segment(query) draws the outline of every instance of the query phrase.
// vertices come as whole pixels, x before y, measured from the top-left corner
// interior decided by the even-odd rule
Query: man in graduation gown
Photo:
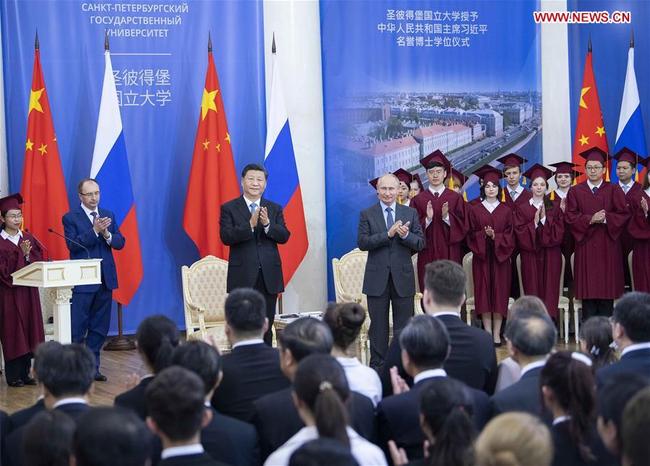
[[[639,162],[647,167],[643,182],[643,187],[637,196],[632,197],[631,202],[631,218],[628,224],[628,230],[633,240],[632,272],[634,279],[634,287],[635,291],[642,291],[650,294],[650,217],[648,213],[650,209],[650,156],[646,159],[639,157]]]
[[[611,315],[614,300],[620,297],[624,290],[623,261],[620,240],[621,233],[629,218],[629,214],[622,189],[617,185],[606,182],[603,178],[607,161],[607,154],[597,147],[593,147],[579,154],[585,159],[585,169],[587,180],[573,187],[567,196],[566,219],[571,228],[575,241],[574,268],[575,298],[583,300],[583,312],[585,318],[595,315]]]
[[[416,209],[425,237],[425,247],[418,255],[417,267],[420,290],[424,289],[424,277],[426,264],[438,260],[446,259],[462,264],[463,242],[468,230],[468,225],[466,205],[460,194],[445,187],[444,182],[451,170],[451,164],[441,151],[437,150],[421,160],[429,181],[429,188],[423,191],[411,201],[411,207]]]
[[[522,174],[522,165],[528,161],[514,152],[496,159],[503,164],[503,175],[506,181],[506,186],[504,190],[504,195],[505,201],[508,206],[512,207],[516,204],[525,203],[529,201],[531,196],[530,192],[523,187],[520,182]]]

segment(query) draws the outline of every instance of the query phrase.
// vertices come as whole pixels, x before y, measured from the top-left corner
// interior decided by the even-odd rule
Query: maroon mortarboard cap
[[[409,172],[404,169],[401,168],[392,173],[398,178],[399,182],[403,182],[407,185],[409,185],[413,178],[413,176]]]
[[[3,215],[10,210],[21,210],[20,206],[23,202],[23,199],[20,193],[16,193],[9,196],[0,199],[0,211]]]
[[[420,160],[421,165],[426,169],[431,168],[437,164],[443,167],[448,173],[450,170],[451,164],[444,154],[440,150],[436,150]]]
[[[637,153],[626,147],[625,147],[620,150],[612,157],[618,161],[625,161],[630,163],[634,168],[637,165],[639,157]]]
[[[375,189],[377,189],[377,185],[380,178],[381,177],[378,177],[371,180],[369,180],[369,184]]]
[[[420,174],[415,174],[414,173],[412,182],[413,181],[417,182],[418,185],[421,191],[425,190],[421,179],[419,175]]]
[[[514,167],[523,165],[527,160],[515,153],[511,153],[497,159],[497,161],[502,163],[506,167]]]
[[[502,175],[501,171],[489,165],[484,165],[474,172],[475,175],[482,179],[484,183],[491,182],[498,185]]]
[[[540,164],[536,163],[527,170],[523,175],[532,181],[533,180],[539,177],[541,177],[546,180],[547,180],[553,176],[553,172],[549,169]]]
[[[598,147],[594,146],[578,154],[585,159],[585,162],[590,161],[597,161],[605,164],[607,157],[607,153]]]
[[[463,173],[452,167],[451,170],[451,176],[455,178],[459,181],[459,188],[463,186],[466,182],[468,178]]]
[[[646,158],[639,156],[639,162],[642,166],[646,166],[649,170],[650,168],[650,156]]]
[[[561,161],[563,162],[557,162],[548,165],[555,168],[556,168],[554,175],[561,174],[569,174],[575,177],[575,168],[577,165],[571,162]]]

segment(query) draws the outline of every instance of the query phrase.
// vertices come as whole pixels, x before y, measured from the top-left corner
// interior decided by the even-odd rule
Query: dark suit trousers
[[[272,294],[267,291],[264,281],[262,271],[260,268],[254,289],[260,292],[264,297],[266,304],[266,315],[268,319],[269,326],[267,331],[263,337],[266,344],[272,347],[272,330],[274,321],[277,298],[277,294]]]
[[[95,293],[73,293],[71,309],[72,333],[72,341],[75,343],[85,343],[90,350],[95,354],[97,370],[99,368],[100,360],[100,351],[105,341],[109,328],[110,324],[112,297],[112,290],[108,289],[102,282]]]
[[[396,290],[391,276],[389,273],[388,282],[384,291],[381,296],[367,296],[368,308],[370,319],[369,335],[371,359],[369,365],[377,370],[382,366],[388,350],[389,336],[389,309],[392,301],[393,321],[393,338],[397,338],[412,316],[414,312],[414,303],[413,296],[405,297],[400,297]]]
[[[28,353],[11,360],[5,360],[5,375],[7,382],[15,382],[19,380],[27,380],[30,374],[32,353]]]
[[[583,319],[585,320],[593,316],[611,316],[613,311],[613,300],[601,299],[585,299],[582,301],[583,311]]]

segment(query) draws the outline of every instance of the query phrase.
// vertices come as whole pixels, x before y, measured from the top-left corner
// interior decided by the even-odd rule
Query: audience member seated
[[[278,350],[264,344],[263,337],[268,327],[268,321],[266,317],[266,304],[263,296],[258,292],[249,288],[242,288],[231,291],[225,302],[226,334],[232,349],[231,353],[224,355],[222,363],[223,378],[212,399],[212,405],[220,413],[247,422],[252,422],[254,413],[253,403],[260,397],[289,387],[290,382],[281,371]]]
[[[136,334],[136,343],[139,355],[145,365],[147,372],[141,379],[138,385],[115,398],[115,405],[134,411],[142,420],[146,419],[147,414],[146,410],[145,393],[146,388],[153,379],[154,375],[170,365],[171,359],[174,349],[179,343],[180,335],[174,322],[162,315],[155,315],[145,318],[138,327]]]
[[[399,337],[402,350],[402,360],[405,371],[414,378],[414,386],[407,391],[383,399],[378,406],[378,422],[381,445],[388,452],[387,442],[392,439],[398,448],[403,448],[410,460],[417,459],[423,456],[422,446],[424,438],[420,425],[420,397],[428,381],[438,377],[448,377],[446,371],[442,368],[450,349],[449,336],[444,325],[435,317],[420,315],[414,317],[401,332]],[[470,413],[478,430],[486,423],[489,412],[487,395],[483,392],[463,385],[472,404]]]
[[[513,412],[500,415],[490,421],[478,437],[475,447],[475,466],[550,466],[553,458],[553,442],[548,428],[537,417],[524,413]]]
[[[74,461],[70,465],[83,466],[144,466],[148,464],[150,451],[151,436],[142,420],[138,418],[136,414],[129,410],[121,408],[102,407],[91,409],[79,418],[73,444],[73,453]]]
[[[438,317],[447,329],[451,342],[451,352],[445,363],[444,370],[452,377],[463,382],[469,386],[492,394],[496,383],[497,373],[496,354],[491,336],[483,330],[465,324],[460,317],[461,307],[465,300],[466,276],[461,266],[452,261],[442,260],[427,264],[424,281],[423,306],[426,314]],[[401,349],[398,338],[393,338],[381,374],[384,397],[392,394],[391,369],[396,366],[400,376],[411,386],[413,382],[401,364]]]
[[[539,376],[547,358],[555,346],[557,336],[555,326],[550,317],[546,315],[536,316],[523,311],[516,314],[509,320],[505,332],[508,350],[511,356],[521,367],[521,378],[512,385],[496,393],[490,400],[492,417],[506,412],[515,411],[525,412],[542,417],[542,407],[539,392]]]
[[[581,352],[588,355],[592,358],[594,365],[596,371],[602,367],[609,365],[617,361],[616,355],[614,350],[611,346],[613,341],[612,330],[612,326],[608,318],[603,316],[596,316],[588,318],[580,327],[579,334],[579,346]]]
[[[623,447],[622,466],[638,466],[647,465],[650,457],[650,442],[648,442],[648,432],[650,432],[650,388],[646,388],[639,392],[628,402],[623,413],[622,428],[622,435],[621,435]]]
[[[607,453],[595,430],[595,384],[591,359],[582,353],[565,351],[555,353],[549,357],[540,374],[540,386],[545,407],[552,414],[553,420],[551,429],[554,445],[554,453],[553,466],[608,465],[615,464],[615,459]]]
[[[623,373],[612,376],[598,391],[597,410],[597,428],[601,439],[607,449],[611,454],[620,458],[621,452],[621,428],[622,416],[626,405],[631,398],[639,392],[650,385],[650,380],[643,376],[631,373]]]
[[[596,374],[599,387],[603,385],[609,378],[618,373],[629,372],[637,373],[650,377],[650,294],[641,292],[632,292],[624,295],[615,305],[612,318],[612,328],[614,341],[621,352],[620,360],[613,364],[601,368]]]
[[[95,371],[95,356],[86,346],[78,344],[62,345],[56,342],[47,342],[47,351],[39,353],[40,359],[38,376],[44,395],[44,405],[46,409],[59,411],[69,416],[75,421],[89,409],[88,404],[89,393],[94,381]],[[22,448],[7,448],[7,463],[12,466],[19,466],[24,464]],[[26,425],[13,431],[6,439],[5,445],[22,445]]]
[[[518,298],[509,309],[509,320],[518,315],[525,315],[548,316],[547,310],[543,302],[539,297],[530,295],[525,295]],[[498,374],[495,391],[496,393],[508,387],[518,381],[521,376],[521,367],[510,355],[499,363],[498,370]]]
[[[147,424],[151,430],[161,439],[163,447],[159,466],[220,466],[225,464],[213,459],[206,453],[200,441],[201,437],[201,430],[210,423],[212,416],[212,411],[205,409],[205,387],[198,375],[182,367],[172,366],[158,373],[145,392],[148,413]]]
[[[210,405],[210,400],[222,377],[221,366],[222,359],[217,349],[202,341],[189,341],[175,350],[172,361],[173,364],[192,371],[201,378],[205,387],[205,401],[206,409],[212,412],[212,420],[201,430],[201,443],[208,454],[214,459],[227,464],[245,466],[256,466],[260,464],[258,442],[256,430],[252,425],[231,417],[220,414]]]
[[[408,458],[404,450],[397,447],[393,441],[389,441],[389,448],[394,465],[409,464],[415,466],[436,465],[455,466],[468,466],[473,464],[473,444],[475,433],[471,418],[472,401],[462,383],[453,379],[445,377],[436,377],[427,382],[422,391],[420,399],[420,422],[422,430],[426,438],[423,448],[427,450],[425,458],[408,463]]]
[[[262,459],[280,447],[303,427],[304,423],[294,405],[292,398],[292,387],[259,398],[255,403],[255,416],[254,423],[258,432],[260,443]],[[326,324],[316,319],[307,317],[291,322],[279,335],[278,339],[280,350],[280,364],[283,372],[292,381],[300,361],[311,354],[330,354],[333,346],[332,334]],[[370,399],[352,391],[347,404],[352,427],[365,438],[371,441],[375,439],[375,424],[374,407]]]
[[[323,437],[306,442],[292,453],[288,466],[320,466],[325,465],[348,466],[360,466],[352,454],[349,447],[342,442],[337,440]]]
[[[334,342],[332,353],[344,368],[350,389],[371,399],[375,407],[382,398],[382,385],[376,371],[364,365],[355,357],[350,355],[354,350],[354,346],[366,317],[366,312],[360,304],[352,303],[336,304],[332,303],[328,307],[322,319],[331,330]]]
[[[23,466],[69,466],[73,437],[75,432],[76,424],[69,416],[58,410],[53,411],[44,411],[37,414],[29,421],[24,430],[23,447]]]
[[[375,445],[367,441],[349,426],[345,401],[351,396],[345,373],[341,365],[332,357],[326,354],[314,354],[303,359],[298,366],[293,380],[294,402],[298,412],[305,425],[283,445],[268,457],[264,466],[287,466],[292,453],[306,442],[321,437],[337,440],[348,447],[357,461],[365,466],[379,466],[387,464],[383,452]]]

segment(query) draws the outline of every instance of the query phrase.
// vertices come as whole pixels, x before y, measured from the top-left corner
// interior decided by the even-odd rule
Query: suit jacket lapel
[[[237,207],[242,217],[246,219],[246,220],[250,220],[251,214],[249,206],[247,205],[245,200],[243,196],[240,196],[240,197],[237,203]]]
[[[376,204],[375,213],[375,221],[379,223],[379,227],[383,227],[383,231],[387,231],[386,224],[386,223],[383,210],[382,205],[383,204],[380,203]]]

